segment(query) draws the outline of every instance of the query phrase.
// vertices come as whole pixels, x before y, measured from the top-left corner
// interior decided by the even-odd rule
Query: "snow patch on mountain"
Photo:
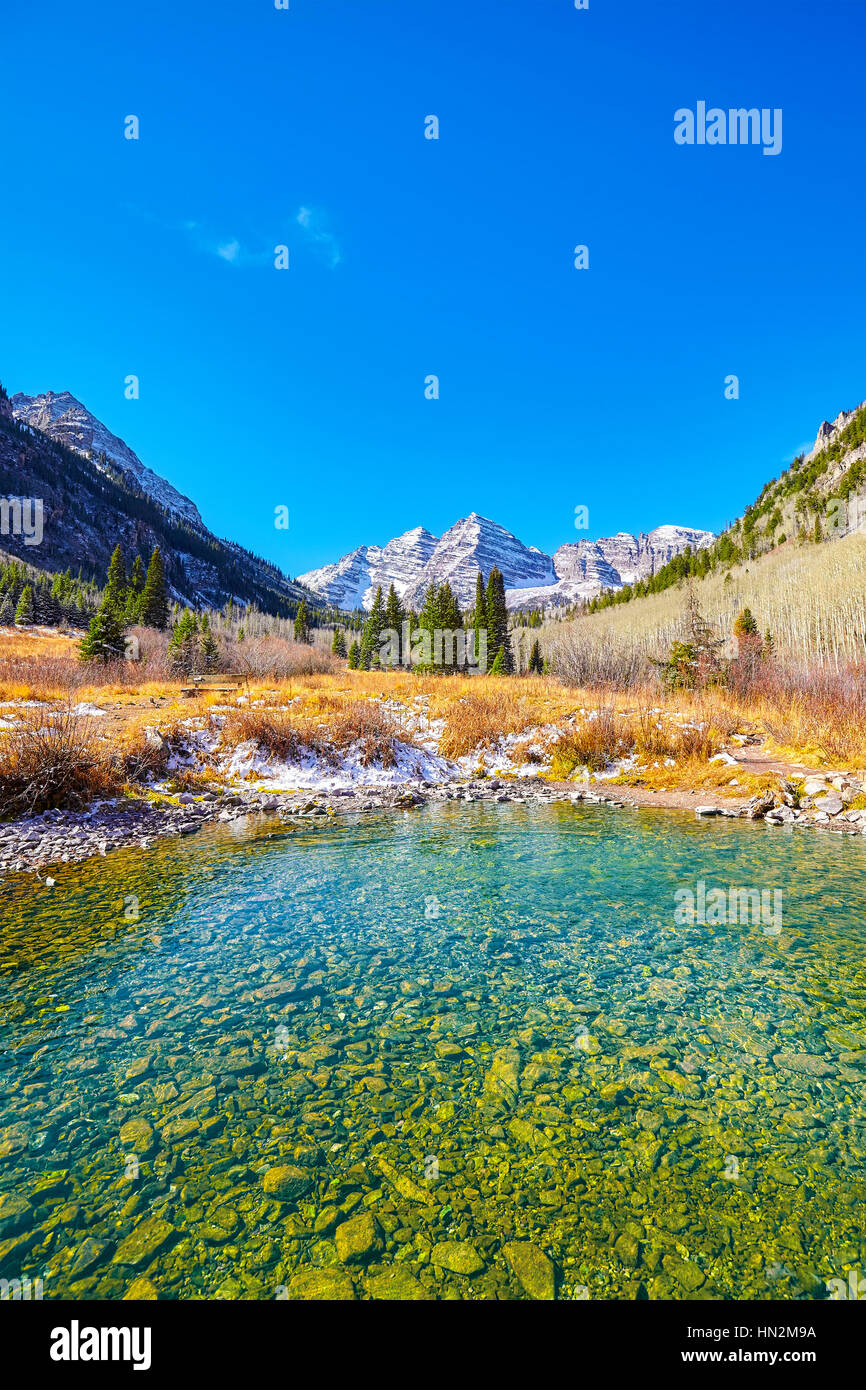
[[[58,393],[48,391],[34,397],[18,392],[10,398],[11,411],[14,418],[87,457],[96,467],[100,467],[99,455],[104,454],[145,493],[166,510],[202,530],[205,526],[195,504],[144,464],[125,442],[110,431],[68,391]]]
[[[486,578],[495,564],[505,578],[507,605],[511,608],[570,604],[651,576],[689,545],[696,550],[714,541],[714,532],[667,524],[636,536],[625,532],[595,541],[584,540],[563,545],[551,557],[525,543],[498,524],[475,513],[458,521],[438,539],[419,526],[383,546],[360,547],[333,564],[300,575],[297,580],[335,606],[343,609],[370,608],[379,585],[385,594],[391,583],[405,604],[418,609],[431,582],[449,583],[463,609],[474,605],[477,572]]]

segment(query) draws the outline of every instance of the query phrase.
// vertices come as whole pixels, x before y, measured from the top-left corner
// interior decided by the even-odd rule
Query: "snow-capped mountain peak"
[[[378,586],[385,592],[391,584],[407,606],[419,608],[429,584],[448,582],[462,608],[473,606],[478,571],[486,578],[495,564],[504,576],[508,606],[514,608],[547,604],[568,604],[649,576],[690,545],[695,548],[709,544],[715,537],[711,532],[667,524],[637,536],[621,531],[611,538],[564,544],[550,557],[535,546],[528,546],[499,524],[474,512],[456,522],[438,540],[422,527],[414,528],[382,546],[362,546],[336,562],[300,576],[298,581],[338,608],[371,608]]]
[[[89,458],[99,468],[99,455],[103,454],[134,481],[139,488],[165,509],[203,530],[204,524],[195,504],[144,464],[125,442],[110,431],[68,391],[58,392],[48,391],[34,397],[18,392],[10,398],[10,407],[14,418]]]

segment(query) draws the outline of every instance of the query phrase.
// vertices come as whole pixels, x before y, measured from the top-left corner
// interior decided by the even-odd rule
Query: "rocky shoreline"
[[[831,778],[818,775],[806,780],[801,796],[792,782],[781,781],[779,791],[727,806],[712,804],[684,805],[681,793],[645,793],[639,788],[617,788],[618,796],[606,782],[549,783],[537,778],[481,778],[438,784],[414,782],[395,788],[370,787],[273,793],[262,789],[223,789],[156,800],[127,798],[117,801],[95,803],[88,811],[50,811],[22,821],[0,825],[0,875],[31,872],[41,877],[44,869],[63,864],[73,864],[128,847],[150,848],[155,840],[190,835],[213,821],[227,822],[254,815],[274,815],[287,824],[301,819],[405,809],[422,804],[455,801],[529,804],[572,803],[605,804],[612,807],[692,809],[698,817],[763,819],[769,824],[830,830],[845,835],[866,835],[866,810],[848,807],[864,790],[855,779],[839,776]]]

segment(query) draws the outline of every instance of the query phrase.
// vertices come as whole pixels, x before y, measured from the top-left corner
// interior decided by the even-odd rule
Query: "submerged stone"
[[[455,1241],[447,1241],[436,1244],[431,1251],[431,1260],[433,1264],[458,1275],[471,1276],[481,1272],[485,1267],[485,1263],[476,1249],[470,1243]]]
[[[505,1258],[522,1287],[529,1297],[535,1300],[550,1301],[555,1299],[555,1268],[553,1262],[542,1250],[528,1242],[509,1242],[502,1248]]]
[[[338,1226],[335,1235],[336,1253],[343,1264],[368,1261],[382,1249],[381,1231],[374,1217],[368,1212],[354,1217]]]
[[[175,1229],[171,1224],[157,1217],[150,1217],[142,1221],[119,1245],[112,1260],[112,1264],[122,1264],[137,1267],[147,1264],[172,1238],[176,1234]]]
[[[346,1272],[335,1269],[306,1269],[294,1275],[288,1287],[289,1300],[312,1301],[354,1301],[356,1296],[353,1282]]]
[[[263,1175],[262,1184],[265,1194],[283,1202],[293,1202],[309,1191],[312,1185],[312,1179],[309,1170],[293,1165],[280,1165],[271,1168]]]

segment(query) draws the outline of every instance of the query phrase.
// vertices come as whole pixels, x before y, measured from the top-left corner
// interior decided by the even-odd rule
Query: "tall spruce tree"
[[[455,596],[447,579],[439,588],[436,605],[436,625],[440,633],[440,641],[442,645],[441,668],[445,672],[453,674],[461,665],[457,634],[462,630],[463,618]]]
[[[124,632],[121,614],[115,604],[105,596],[89,625],[88,630],[79,645],[78,658],[83,661],[98,661],[107,662],[118,659],[124,655]]]
[[[138,621],[145,626],[163,630],[168,626],[169,608],[163,563],[159,547],[156,547],[151,555],[139,608]]]
[[[380,585],[377,589],[373,604],[362,631],[359,653],[359,669],[371,669],[379,665],[379,661],[381,633],[384,627],[385,608],[382,596],[382,590]]]
[[[19,626],[32,625],[34,620],[33,588],[28,584],[22,589],[15,613],[15,624]]]
[[[220,659],[220,650],[216,639],[211,629],[208,615],[205,611],[201,616],[199,622],[199,653],[202,667],[207,673],[216,670]]]
[[[109,565],[104,596],[104,600],[120,615],[125,613],[128,589],[128,583],[125,562],[122,550],[118,543],[113,551]]]
[[[428,661],[418,661],[417,670],[431,670],[436,669],[435,656],[435,636],[436,630],[439,625],[439,590],[435,581],[431,581],[425,593],[418,616],[417,626],[418,632],[427,632],[430,657]]]
[[[406,616],[403,606],[392,582],[390,586],[385,606],[383,626],[383,630],[389,629],[397,634],[396,650],[400,652],[400,642],[402,638],[402,625]],[[384,658],[384,663],[393,666],[398,664],[398,659],[394,657],[392,648],[392,654]]]
[[[128,580],[125,613],[127,625],[131,626],[138,622],[146,576],[141,556],[136,554]]]
[[[302,598],[294,622],[294,640],[298,643],[311,645],[312,639],[307,607],[305,598]]]
[[[487,621],[485,593],[483,575],[479,569],[476,579],[475,608],[473,637],[475,662],[478,663],[481,653],[481,632],[487,633]]]
[[[198,640],[198,625],[194,614],[186,608],[174,628],[168,647],[168,662],[174,673],[190,675],[196,673],[199,667],[200,650]]]
[[[498,567],[494,565],[488,578],[486,597],[486,610],[488,634],[488,660],[493,653],[495,660],[502,651],[501,667],[504,674],[511,674],[514,669],[514,659],[511,645],[507,610],[506,606],[504,577]]]
[[[345,634],[343,629],[339,626],[335,628],[331,651],[338,657],[345,658],[347,654]]]

